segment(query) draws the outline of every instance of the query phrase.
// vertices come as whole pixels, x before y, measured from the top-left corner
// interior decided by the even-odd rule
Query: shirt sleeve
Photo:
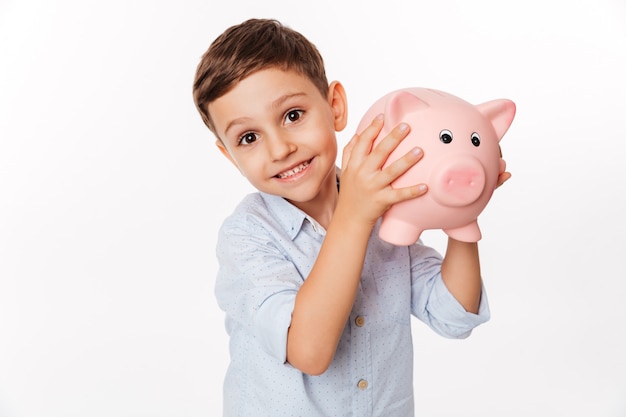
[[[252,224],[225,222],[220,230],[216,252],[219,264],[215,292],[219,306],[226,313],[226,327],[233,340],[246,340],[250,343],[259,343],[265,352],[282,363],[286,361],[287,332],[290,325],[297,292],[302,283],[302,278],[294,266],[278,248],[274,239],[270,238],[269,234],[260,227],[256,227]]]
[[[483,285],[478,314],[467,312],[450,292],[443,281],[441,274],[442,257],[437,251],[418,242],[410,247],[412,288],[412,313],[437,333],[447,338],[467,338],[471,333],[472,329],[489,320],[490,314],[486,292]]]

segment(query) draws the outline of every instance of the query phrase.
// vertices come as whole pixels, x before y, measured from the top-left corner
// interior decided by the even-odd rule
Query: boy
[[[273,20],[252,19],[229,28],[213,42],[199,63],[194,84],[194,100],[203,120],[217,138],[216,146],[259,192],[247,195],[221,227],[217,247],[219,266],[215,295],[225,314],[230,343],[231,362],[224,382],[224,416],[413,416],[411,313],[442,335],[453,338],[466,338],[473,328],[489,319],[487,301],[482,288],[477,244],[449,240],[445,257],[418,242],[408,247],[393,246],[378,239],[378,219],[392,204],[423,195],[427,190],[424,184],[394,190],[389,184],[421,159],[421,149],[415,149],[387,168],[381,168],[389,154],[406,135],[410,127],[401,123],[373,150],[372,143],[383,124],[380,117],[343,149],[341,170],[336,170],[337,143],[335,134],[347,125],[346,93],[339,82],[328,83],[322,59],[314,45],[297,32]]]

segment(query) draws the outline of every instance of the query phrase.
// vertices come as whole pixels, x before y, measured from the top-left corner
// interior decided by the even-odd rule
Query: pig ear
[[[427,103],[423,101],[416,96],[406,91],[400,91],[400,92],[393,94],[387,101],[385,108],[385,123],[390,129],[405,119],[408,113],[412,113],[423,108],[430,107]]]
[[[511,100],[505,99],[498,99],[480,104],[476,106],[479,112],[483,114],[491,122],[500,141],[510,126],[514,118],[516,111],[516,106]]]

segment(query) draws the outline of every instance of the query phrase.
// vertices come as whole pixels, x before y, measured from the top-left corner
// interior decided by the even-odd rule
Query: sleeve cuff
[[[428,308],[431,318],[431,327],[443,336],[453,338],[466,338],[471,334],[471,330],[490,319],[490,312],[486,292],[484,286],[482,287],[480,304],[478,314],[467,312],[446,287],[440,275],[434,284],[429,302]]]
[[[254,322],[255,336],[265,351],[270,355],[278,360],[282,363],[286,363],[286,356],[287,336],[291,321],[293,309],[295,304],[296,290],[284,290],[273,294],[264,300],[259,306],[253,317]]]

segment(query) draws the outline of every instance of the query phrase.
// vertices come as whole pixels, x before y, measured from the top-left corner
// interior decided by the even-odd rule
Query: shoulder
[[[267,217],[268,209],[260,193],[252,193],[247,195],[241,200],[230,214],[223,220],[219,233],[221,239],[225,233],[230,234],[237,231],[244,233],[252,233],[256,232],[260,225],[262,219]]]
[[[291,204],[279,197],[256,192],[246,195],[229,216],[226,217],[222,225],[222,229],[229,228],[239,228],[247,230],[252,230],[260,228],[272,228],[279,227],[282,219],[293,217],[295,213],[290,208]]]
[[[252,240],[258,243],[262,241],[266,243],[279,240],[292,240],[300,229],[306,215],[281,197],[256,192],[245,196],[230,215],[226,217],[220,228],[218,240],[223,243],[230,241],[235,241],[239,242]]]
[[[224,223],[231,223],[243,220],[250,216],[261,215],[267,211],[267,207],[260,193],[257,192],[246,195],[237,205],[231,214],[225,219]]]

